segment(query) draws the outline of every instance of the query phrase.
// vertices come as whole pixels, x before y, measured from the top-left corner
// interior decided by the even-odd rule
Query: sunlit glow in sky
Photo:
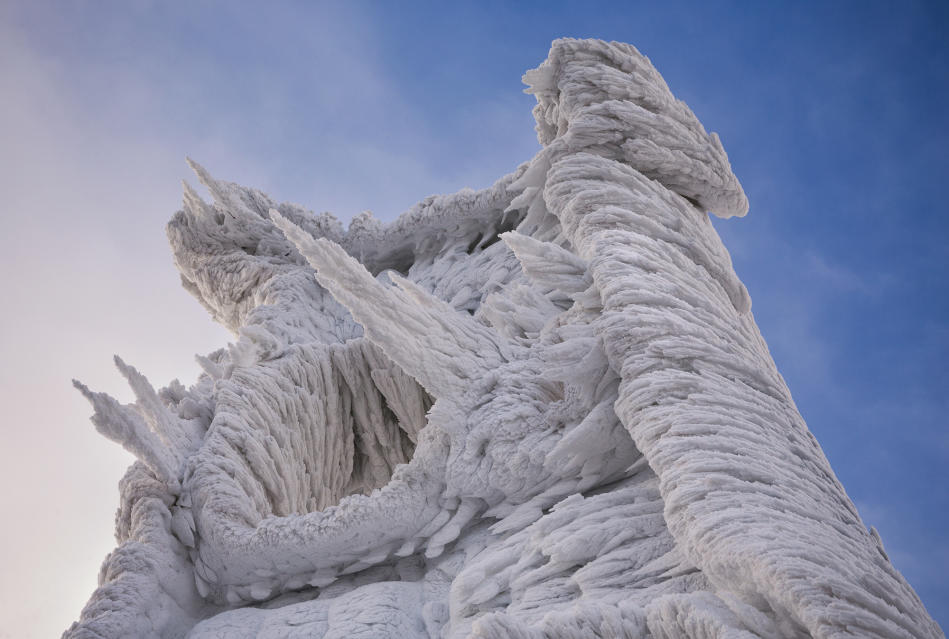
[[[748,218],[716,223],[752,296],[755,316],[802,412],[867,524],[877,526],[892,559],[943,627],[949,626],[949,392],[949,221],[945,195],[949,141],[949,4],[920,2],[664,3],[479,3],[443,5],[403,3],[47,2],[12,1],[0,5],[0,173],[4,299],[0,320],[0,399],[2,403],[0,637],[55,637],[73,621],[95,586],[99,564],[111,547],[118,481],[132,457],[94,432],[89,407],[69,384],[73,376],[126,402],[132,399],[110,361],[116,352],[160,386],[177,377],[188,385],[199,373],[192,355],[215,350],[231,339],[179,285],[162,227],[180,205],[180,179],[192,180],[183,159],[191,155],[215,175],[347,220],[366,208],[388,221],[426,195],[486,186],[536,153],[530,97],[521,93],[520,74],[545,58],[551,40],[559,36],[596,37],[631,42],[652,59],[671,87],[722,140],[752,205]]]

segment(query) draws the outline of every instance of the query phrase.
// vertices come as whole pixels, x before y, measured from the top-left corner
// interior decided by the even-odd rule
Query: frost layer
[[[554,42],[548,60],[523,76],[538,103],[534,111],[542,151],[489,189],[428,198],[388,226],[362,215],[345,231],[335,218],[274,202],[261,192],[216,180],[193,165],[215,201],[206,204],[191,188],[167,229],[184,287],[237,336],[233,345],[199,359],[206,372],[193,388],[173,383],[157,392],[137,370],[117,359],[138,400],[127,406],[76,383],[94,405],[96,428],[139,456],[122,482],[116,549],[104,563],[98,589],[67,637],[324,637],[567,638],[944,637],[911,588],[892,566],[875,531],[866,529],[797,410],[752,319],[749,298],[705,212],[742,217],[749,206],[720,143],[670,91],[649,61],[629,45],[565,39]]]

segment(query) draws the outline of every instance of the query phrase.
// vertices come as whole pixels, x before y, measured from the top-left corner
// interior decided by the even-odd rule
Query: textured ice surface
[[[388,226],[362,215],[345,231],[335,218],[272,201],[261,192],[216,180],[193,165],[215,201],[206,204],[191,188],[167,229],[183,285],[237,338],[226,348],[199,359],[206,372],[191,389],[176,383],[157,391],[134,368],[116,360],[138,399],[128,406],[76,384],[94,405],[96,428],[139,456],[122,483],[116,550],[105,560],[98,589],[67,637],[577,638],[944,637],[912,589],[891,565],[876,533],[866,529],[798,412],[750,313],[750,300],[706,214],[744,216],[748,205],[720,143],[669,90],[649,61],[627,44],[558,39],[543,65],[527,73],[542,151],[489,189],[428,198]]]

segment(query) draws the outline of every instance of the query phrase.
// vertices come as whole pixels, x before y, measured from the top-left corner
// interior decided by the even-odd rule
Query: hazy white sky
[[[520,74],[544,59],[551,39],[564,35],[624,40],[641,47],[709,129],[718,131],[752,202],[748,219],[717,224],[753,297],[754,313],[796,400],[867,523],[878,526],[888,549],[937,619],[946,624],[949,562],[949,474],[945,359],[949,356],[949,237],[944,194],[947,136],[945,15],[916,5],[894,15],[887,5],[794,3],[795,10],[750,9],[746,3],[608,4],[591,13],[581,3],[461,4],[442,12],[425,5],[372,3],[271,3],[265,10],[224,3],[82,2],[58,5],[17,0],[0,4],[0,268],[5,286],[0,319],[0,476],[4,523],[0,528],[0,637],[55,637],[74,620],[94,588],[101,559],[110,551],[118,482],[132,458],[93,430],[89,406],[69,385],[72,377],[127,402],[132,398],[110,360],[116,352],[160,386],[177,377],[187,385],[199,374],[192,355],[216,350],[230,338],[179,285],[163,228],[180,203],[180,180],[191,179],[183,158],[190,155],[218,176],[348,219],[367,207],[388,220],[428,194],[483,187],[535,153],[531,98],[521,94]]]
[[[111,354],[118,351],[157,380],[192,379],[198,374],[191,355],[211,349],[227,337],[180,288],[164,242],[163,222],[175,208],[185,140],[161,139],[142,129],[137,135],[116,137],[110,130],[111,121],[124,118],[119,105],[114,112],[88,112],[63,77],[72,71],[63,60],[52,59],[7,21],[0,32],[0,174],[4,239],[0,262],[6,288],[0,325],[0,402],[3,406],[1,459],[4,524],[0,529],[4,568],[0,575],[0,637],[56,637],[74,619],[95,586],[99,564],[114,545],[112,531],[117,499],[116,483],[133,458],[97,434],[88,420],[89,406],[69,385],[73,376],[129,402],[130,398],[111,364]],[[134,99],[149,100],[146,90]]]
[[[41,7],[0,9],[0,181],[4,238],[0,267],[7,285],[0,325],[0,405],[4,405],[0,462],[5,525],[0,528],[4,570],[0,571],[0,637],[57,637],[77,616],[94,588],[101,560],[114,547],[113,520],[118,501],[117,482],[134,458],[93,430],[88,403],[71,387],[71,377],[127,402],[133,399],[111,361],[116,352],[160,386],[175,378],[189,385],[200,373],[193,356],[221,348],[230,338],[180,286],[163,227],[180,204],[182,178],[197,184],[183,160],[189,154],[219,177],[262,188],[277,197],[331,210],[344,220],[369,207],[388,219],[431,192],[485,185],[531,155],[536,144],[529,125],[520,138],[527,147],[498,171],[483,167],[480,174],[436,173],[416,157],[431,133],[402,103],[403,97],[374,64],[371,46],[352,47],[350,43],[371,41],[358,19],[342,11],[322,11],[300,24],[285,10],[231,14],[230,43],[180,43],[148,28],[149,2],[93,16]],[[313,149],[309,165],[283,151],[303,136],[313,136],[327,146]],[[251,37],[262,31],[288,39],[261,51]],[[211,23],[192,23],[198,38]],[[246,49],[250,60],[238,60],[234,52]]]

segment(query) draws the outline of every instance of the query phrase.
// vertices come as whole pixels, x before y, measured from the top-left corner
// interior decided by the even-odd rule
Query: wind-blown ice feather
[[[68,637],[400,637],[561,638],[944,637],[913,591],[890,563],[876,533],[867,531],[802,419],[753,321],[750,300],[705,212],[742,217],[749,206],[720,143],[670,91],[648,60],[627,44],[558,39],[543,65],[527,73],[542,151],[489,189],[428,198],[388,226],[362,215],[345,231],[334,217],[274,203],[261,192],[218,181],[192,163],[215,202],[207,204],[189,186],[168,231],[183,284],[237,339],[227,348],[198,359],[206,372],[192,389],[174,383],[157,393],[136,370],[116,360],[136,394],[132,407],[76,384],[94,405],[96,428],[140,457],[123,482],[117,534],[121,546],[105,561],[99,587]]]

